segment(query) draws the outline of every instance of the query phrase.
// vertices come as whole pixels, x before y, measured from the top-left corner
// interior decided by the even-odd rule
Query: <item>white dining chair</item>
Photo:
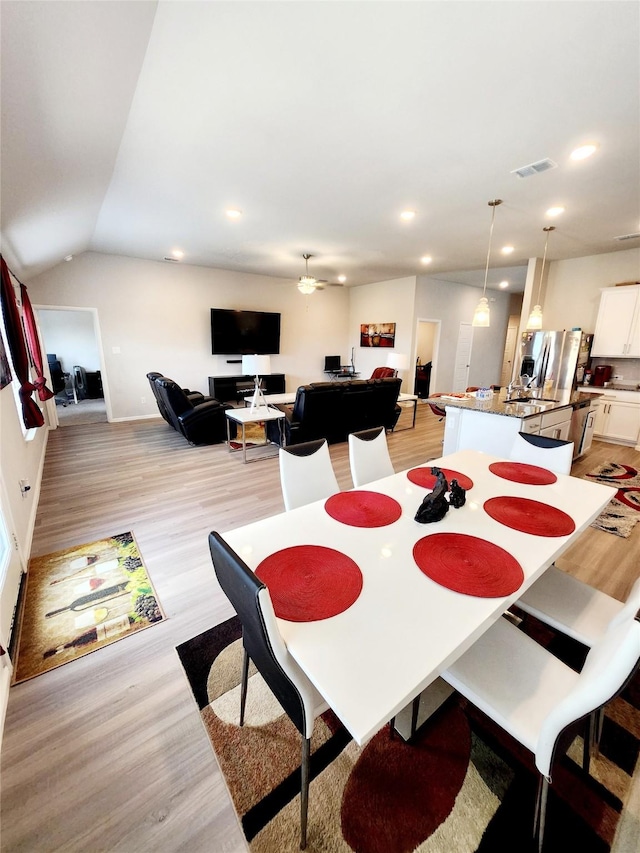
[[[326,439],[321,439],[280,448],[279,459],[281,486],[286,511],[288,511],[335,494],[340,491],[338,483],[333,469]]]
[[[390,457],[387,443],[385,427],[382,426],[349,434],[348,438],[349,456],[352,479],[354,487],[360,487],[368,483],[395,474]]]
[[[546,808],[554,754],[560,738],[566,729],[584,718],[593,726],[593,712],[602,707],[621,691],[638,666],[640,655],[640,623],[630,618],[612,625],[590,650],[582,671],[577,673],[507,620],[502,617],[490,628],[448,669],[441,674],[443,679],[533,754],[540,776],[534,821],[534,831],[540,852],[543,844]],[[583,762],[584,772],[589,773],[589,745],[592,739],[590,730],[584,739]]]
[[[543,467],[556,473],[565,474],[570,474],[573,456],[573,442],[555,439],[544,436],[519,432],[516,436],[508,454],[510,460]]]
[[[593,646],[604,634],[610,625],[621,619],[625,619],[629,614],[634,615],[640,610],[640,577],[635,581],[625,603],[621,602],[552,565],[514,604],[521,610],[562,633],[589,647]]]
[[[236,611],[242,625],[243,657],[239,721],[241,727],[244,723],[250,659],[302,736],[300,826],[300,848],[305,850],[307,841],[307,830],[310,746],[315,718],[328,709],[328,705],[291,656],[280,633],[268,589],[216,531],[209,534],[209,546],[214,569],[220,585]]]
[[[609,627],[623,620],[634,617],[640,610],[640,577],[635,581],[625,603],[621,602],[585,583],[552,565],[515,603],[516,607],[527,615],[531,616],[588,647],[592,647],[604,634]],[[597,755],[603,727],[603,713],[597,712],[591,732],[592,738],[590,747]]]

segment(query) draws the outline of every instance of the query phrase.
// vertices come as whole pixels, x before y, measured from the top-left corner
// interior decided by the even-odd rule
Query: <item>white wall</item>
[[[272,371],[286,374],[288,391],[306,382],[323,380],[324,355],[345,352],[349,327],[348,292],[347,288],[329,288],[306,297],[299,293],[293,281],[178,264],[171,264],[89,252],[76,257],[71,263],[63,263],[29,282],[31,301],[39,306],[96,307],[104,355],[103,385],[107,386],[114,420],[158,415],[157,408],[151,396],[146,373],[157,370],[176,380],[181,385],[207,393],[209,375],[232,375],[240,372],[240,364],[227,364],[227,357],[211,355],[210,312],[211,307],[280,311],[282,315],[280,355],[272,356]]]
[[[42,337],[43,353],[55,353],[61,364],[64,371],[70,373],[75,365],[83,367],[88,372],[93,372],[101,369],[99,353],[94,329],[93,312],[84,310],[59,310],[39,309],[38,320]]]
[[[409,370],[398,373],[402,381],[401,391],[413,393],[413,361],[415,329],[414,330],[416,277],[407,277],[348,289],[350,298],[349,311],[349,358],[353,346],[356,370],[360,373],[360,378],[367,379],[376,367],[386,365],[387,357],[390,353],[399,353],[407,355],[410,366]],[[393,349],[364,347],[360,347],[360,325],[372,323],[396,323],[395,345]]]
[[[445,282],[432,277],[422,275],[418,277],[416,299],[416,315],[421,318],[441,319],[441,326],[436,375],[432,375],[430,392],[445,392],[453,389],[453,373],[460,322],[471,322],[478,301],[482,294],[481,289],[457,283]],[[508,321],[510,296],[502,292],[492,291],[486,295],[490,298],[491,324],[489,328],[474,328],[474,334],[468,385],[486,386],[499,383]]]
[[[554,261],[550,264],[547,290],[543,306],[543,326],[548,329],[570,329],[576,326],[587,332],[594,332],[600,298],[600,288],[613,286],[617,283],[632,281],[640,281],[640,247],[628,250],[559,261]]]
[[[48,431],[45,412],[45,426],[32,431],[32,436],[28,441],[24,436],[11,384],[0,390],[0,476],[5,486],[14,525],[22,554],[28,557],[33,533],[39,488]],[[27,479],[32,488],[23,497],[20,490],[20,479]]]

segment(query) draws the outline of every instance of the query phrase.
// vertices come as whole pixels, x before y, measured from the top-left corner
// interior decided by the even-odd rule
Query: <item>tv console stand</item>
[[[252,394],[254,390],[254,375],[226,375],[224,376],[208,376],[209,395],[221,402],[242,403],[243,398]],[[285,374],[269,374],[261,377],[261,388],[264,394],[280,394],[285,392]]]

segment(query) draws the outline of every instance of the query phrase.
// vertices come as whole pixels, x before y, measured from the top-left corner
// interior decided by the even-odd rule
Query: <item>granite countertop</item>
[[[577,390],[592,394],[601,394],[614,391],[634,392],[640,394],[640,383],[635,382],[631,383],[614,382],[604,386],[579,386]]]
[[[553,399],[544,396],[538,388],[527,393],[528,400],[506,401],[506,388],[499,392],[495,392],[491,400],[481,400],[476,398],[474,393],[455,397],[446,395],[428,398],[427,402],[431,402],[442,407],[447,406],[509,417],[526,418],[566,407],[577,408],[589,405],[592,401],[594,393],[603,393],[604,389],[586,392],[578,390],[556,392]]]

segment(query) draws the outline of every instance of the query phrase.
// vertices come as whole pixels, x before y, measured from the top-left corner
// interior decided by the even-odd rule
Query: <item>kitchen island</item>
[[[507,456],[518,431],[565,440],[575,440],[571,434],[574,409],[589,407],[593,395],[579,391],[558,391],[546,397],[541,390],[527,391],[522,399],[508,398],[505,388],[488,400],[477,399],[474,394],[456,395],[443,395],[427,400],[445,408],[446,414],[443,452],[447,454],[463,449],[473,449],[500,456]]]

